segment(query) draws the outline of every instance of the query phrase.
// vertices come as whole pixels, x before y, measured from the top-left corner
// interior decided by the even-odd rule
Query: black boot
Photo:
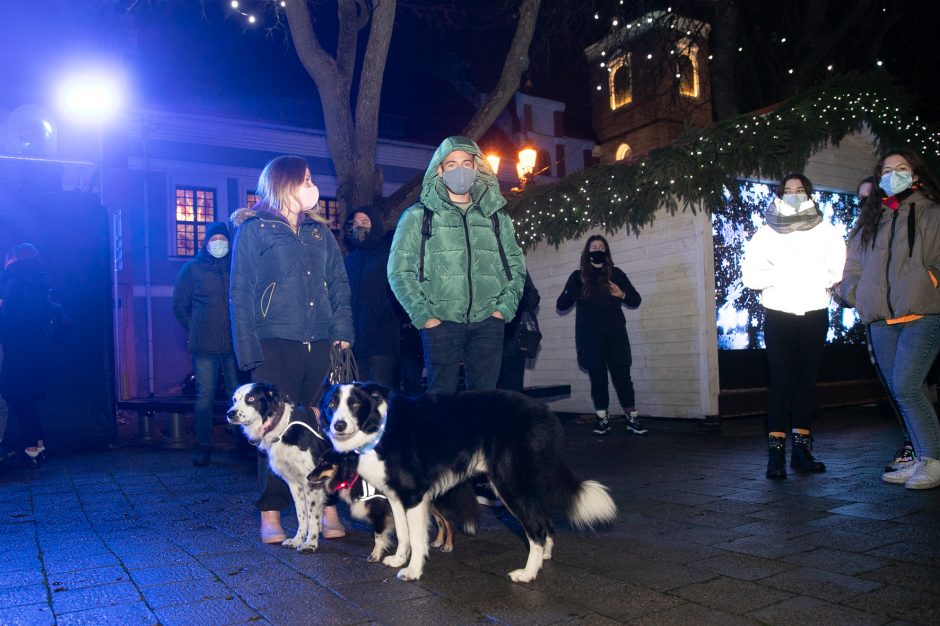
[[[793,433],[793,438],[790,464],[792,469],[801,472],[820,473],[826,470],[825,464],[815,459],[811,453],[812,445],[812,436]]]
[[[769,455],[766,473],[767,478],[772,479],[784,479],[787,477],[785,459],[785,437],[768,436],[768,449]]]

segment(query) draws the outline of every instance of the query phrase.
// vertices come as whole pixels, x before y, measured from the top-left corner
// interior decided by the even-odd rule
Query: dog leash
[[[309,425],[303,422],[298,421],[294,421],[288,423],[284,429],[285,433],[291,426],[296,425],[301,425],[308,429],[311,433],[322,441],[326,442],[326,439],[315,429]],[[281,441],[281,436],[275,438],[272,442],[272,444]]]

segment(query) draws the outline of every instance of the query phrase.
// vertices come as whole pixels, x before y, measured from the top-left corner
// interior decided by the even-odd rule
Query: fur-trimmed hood
[[[261,211],[253,207],[251,208],[240,208],[231,214],[229,219],[233,226],[237,228],[246,221],[263,214],[270,219],[277,219],[287,224],[287,220],[283,216],[276,212],[263,209]],[[314,221],[323,224],[327,224],[327,220],[319,214],[317,206],[304,212],[304,220]]]

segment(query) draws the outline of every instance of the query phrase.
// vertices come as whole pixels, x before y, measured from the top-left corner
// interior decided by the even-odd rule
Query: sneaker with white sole
[[[638,418],[638,411],[629,411],[625,416],[625,422],[627,431],[637,435],[646,435],[649,431],[642,427]]]
[[[907,489],[931,489],[940,486],[940,461],[927,457],[923,457],[917,462],[913,474],[904,484]]]
[[[592,432],[597,435],[606,435],[610,431],[609,420],[608,416],[597,416],[594,428]]]
[[[885,482],[892,484],[904,484],[913,476],[919,462],[915,462],[909,465],[893,471],[883,473],[881,478]]]
[[[895,454],[892,461],[885,466],[885,472],[895,471],[912,465],[916,460],[912,445],[908,442],[905,443],[900,450]]]

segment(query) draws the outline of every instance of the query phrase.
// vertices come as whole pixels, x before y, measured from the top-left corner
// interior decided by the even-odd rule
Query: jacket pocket
[[[273,300],[273,296],[277,285],[277,282],[273,282],[267,286],[261,296],[260,305],[260,310],[262,318],[266,318],[271,304]]]

